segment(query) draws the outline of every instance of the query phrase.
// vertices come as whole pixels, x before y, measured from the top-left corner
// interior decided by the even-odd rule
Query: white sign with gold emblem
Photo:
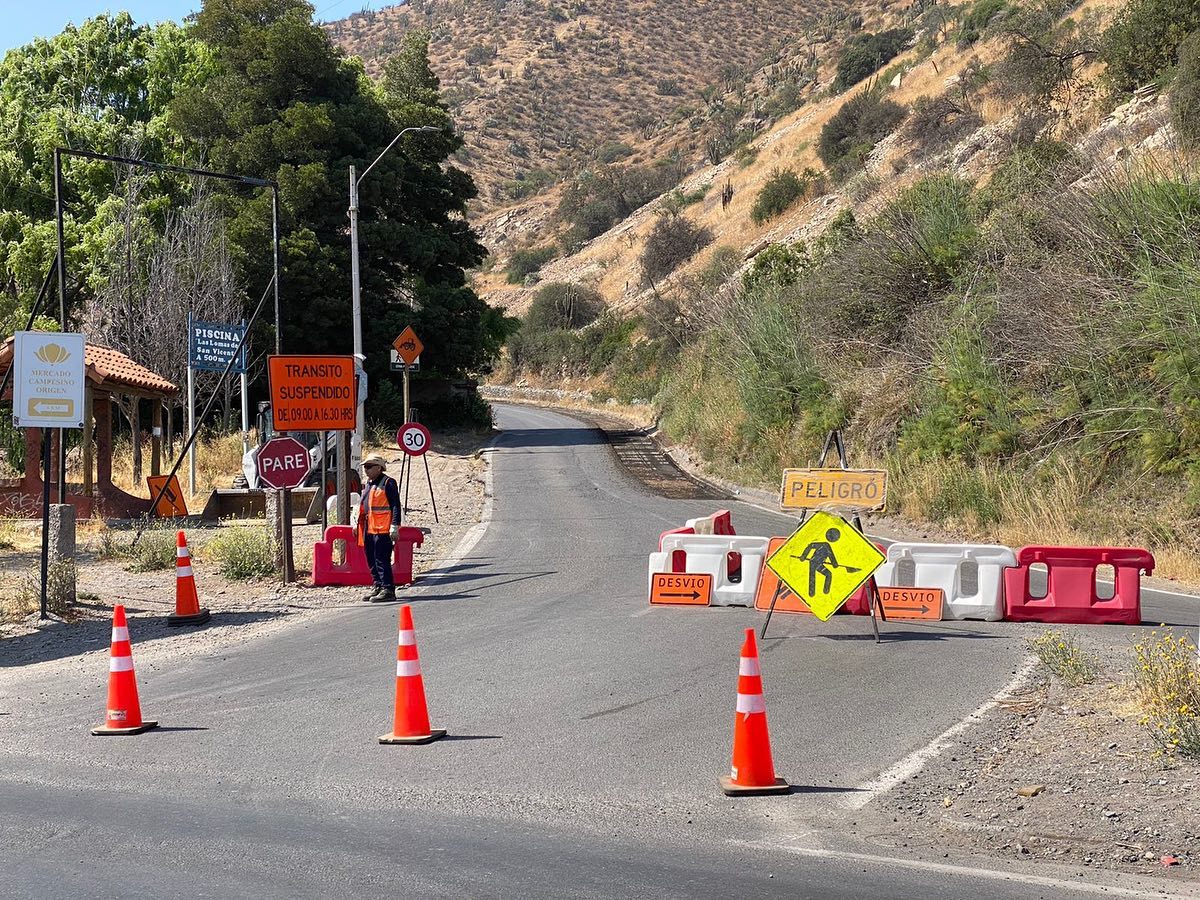
[[[83,424],[85,375],[85,336],[80,333],[16,332],[14,345],[13,418],[15,427],[81,428]]]

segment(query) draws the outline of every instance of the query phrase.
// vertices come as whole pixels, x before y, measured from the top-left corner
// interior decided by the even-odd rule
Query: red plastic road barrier
[[[1155,562],[1151,552],[1138,548],[1059,547],[1029,546],[1017,551],[1017,567],[1004,569],[1006,620],[1069,624],[1140,624],[1140,576],[1152,574]],[[1110,599],[1099,598],[1096,589],[1096,568],[1106,564],[1114,568],[1114,596]],[[1047,589],[1044,598],[1031,595],[1029,585],[1030,565],[1043,562],[1047,570]]]
[[[713,525],[713,534],[718,535],[734,535],[735,533],[731,519],[731,511],[727,510],[720,510],[712,515]]]
[[[680,534],[695,534],[695,529],[686,526],[665,531],[660,535],[659,544],[658,546],[659,552],[662,552],[664,539],[669,535]]]
[[[313,556],[313,586],[365,586],[372,584],[372,577],[368,566],[364,549],[359,546],[353,528],[343,525],[332,525],[326,528],[324,540],[315,542]],[[401,586],[413,583],[413,547],[423,545],[424,535],[419,529],[401,525],[398,539],[395,543],[392,566],[395,584]],[[346,544],[345,561],[340,565],[332,563],[333,545],[336,540],[344,540]]]

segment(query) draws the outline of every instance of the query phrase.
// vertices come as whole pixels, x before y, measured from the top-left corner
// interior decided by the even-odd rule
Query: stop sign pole
[[[302,484],[310,471],[311,461],[305,445],[293,437],[284,435],[272,438],[261,448],[256,459],[256,468],[260,482],[266,487],[279,492],[277,498],[280,512],[283,583],[290,583],[295,577],[292,549],[291,526],[291,501],[290,490]]]

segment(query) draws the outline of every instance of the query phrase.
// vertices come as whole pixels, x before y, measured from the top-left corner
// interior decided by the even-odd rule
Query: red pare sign
[[[271,439],[260,449],[256,462],[258,475],[265,486],[278,490],[295,488],[302,484],[308,475],[311,467],[311,462],[308,451],[300,441],[288,436],[282,436]]]

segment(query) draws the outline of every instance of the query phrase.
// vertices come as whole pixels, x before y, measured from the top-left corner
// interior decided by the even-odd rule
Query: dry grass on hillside
[[[686,121],[689,108],[703,107],[701,90],[712,83],[731,84],[794,51],[821,17],[848,6],[815,0],[800,8],[785,0],[731,0],[721,3],[691,3],[680,0],[593,0],[586,4],[535,0],[511,5],[493,0],[418,0],[374,13],[359,13],[325,26],[335,41],[350,53],[362,57],[370,73],[377,74],[408,30],[425,27],[432,32],[431,61],[468,143],[465,164],[480,185],[484,209],[501,202],[500,185],[520,171],[555,166],[557,159],[614,141],[627,142],[643,161],[659,157],[671,146],[694,152]]]

